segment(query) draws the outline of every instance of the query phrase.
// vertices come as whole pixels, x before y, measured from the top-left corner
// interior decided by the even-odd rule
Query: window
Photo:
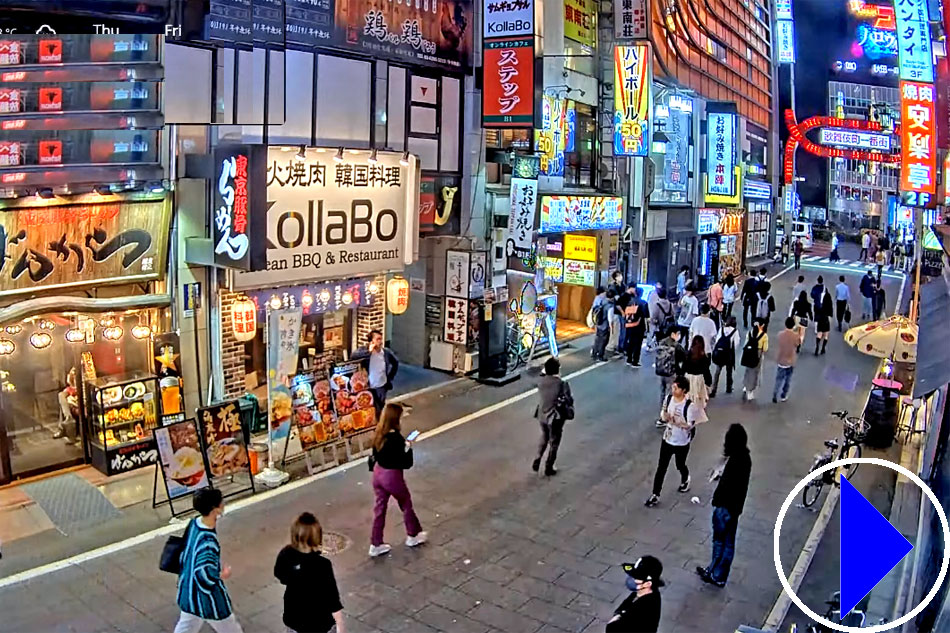
[[[594,109],[587,105],[575,102],[576,121],[575,125],[574,152],[565,152],[565,168],[564,185],[569,186],[581,186],[590,187],[594,186],[594,177],[596,154],[596,114]]]

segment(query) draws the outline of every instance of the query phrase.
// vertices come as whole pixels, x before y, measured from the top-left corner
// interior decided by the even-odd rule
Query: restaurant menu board
[[[587,286],[594,286],[596,271],[596,267],[594,263],[574,260],[564,260],[564,266],[563,283]]]
[[[333,366],[330,382],[335,411],[339,421],[339,428],[342,433],[346,434],[374,427],[376,423],[375,407],[373,394],[369,389],[369,378],[360,361],[351,361]]]
[[[153,431],[158,451],[160,465],[164,477],[168,499],[176,499],[190,494],[209,485],[205,462],[202,455],[197,425],[193,418],[158,428]]]
[[[331,394],[330,382],[325,371],[312,371],[296,375],[292,382],[293,414],[303,450],[309,450],[336,438],[339,436],[339,428]]]
[[[205,450],[210,473],[213,478],[225,477],[243,473],[250,475],[249,457],[241,425],[240,409],[237,399],[198,409],[198,418],[204,442]]]

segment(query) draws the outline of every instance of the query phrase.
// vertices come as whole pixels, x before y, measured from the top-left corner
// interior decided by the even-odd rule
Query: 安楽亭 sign
[[[906,192],[926,193],[933,197],[936,193],[936,141],[935,90],[932,84],[907,81],[902,81],[900,85],[901,93],[901,168],[900,191]]]
[[[614,58],[614,154],[621,156],[647,156],[650,148],[649,117],[650,97],[650,76],[649,49],[648,45],[615,46]]]

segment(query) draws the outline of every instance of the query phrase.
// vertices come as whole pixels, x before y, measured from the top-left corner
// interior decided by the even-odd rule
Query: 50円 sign
[[[170,214],[170,202],[165,199],[159,201],[20,207],[0,212],[0,296],[20,294],[55,288],[76,288],[105,283],[123,283],[161,279],[165,273]]]

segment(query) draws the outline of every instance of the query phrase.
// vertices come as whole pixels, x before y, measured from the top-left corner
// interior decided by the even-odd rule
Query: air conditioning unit
[[[434,369],[450,372],[455,371],[454,352],[455,354],[455,345],[441,341],[431,341],[430,346],[430,367]]]
[[[456,373],[469,374],[478,370],[479,356],[478,352],[464,352],[460,351],[457,357]]]

